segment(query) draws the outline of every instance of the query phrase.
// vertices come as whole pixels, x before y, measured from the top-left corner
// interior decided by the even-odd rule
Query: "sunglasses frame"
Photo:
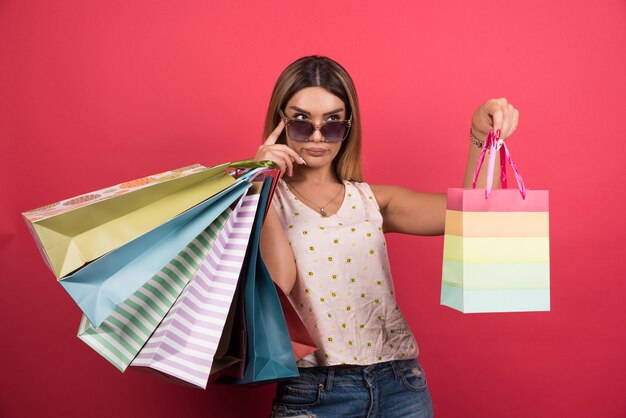
[[[324,139],[324,142],[333,143],[337,143],[342,142],[346,140],[349,134],[352,124],[352,114],[349,120],[340,120],[334,121],[324,122],[320,124],[316,124],[309,120],[300,120],[296,119],[288,118],[280,108],[279,110],[279,114],[285,125],[285,131],[288,135],[288,129],[289,124],[293,121],[304,122],[309,124],[313,126],[314,130],[309,137],[305,140],[298,140],[291,138],[290,139],[297,142],[308,142],[315,131],[315,130],[319,130],[321,135],[321,130],[326,124],[331,123],[337,123],[342,122],[346,124],[347,128],[343,138],[336,141],[328,141],[325,136],[322,135]]]

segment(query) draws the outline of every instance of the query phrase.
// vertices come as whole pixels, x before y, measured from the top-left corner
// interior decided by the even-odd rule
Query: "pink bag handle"
[[[526,195],[526,188],[523,179],[511,157],[510,153],[504,141],[499,138],[500,133],[499,129],[495,134],[491,129],[483,146],[474,174],[472,188],[475,189],[479,173],[485,158],[488,147],[490,149],[490,153],[488,165],[487,182],[485,194],[485,198],[488,198],[493,186],[493,178],[495,167],[496,152],[500,149],[501,183],[501,187],[506,190],[507,186],[506,163],[508,162],[512,169],[518,185],[522,198],[525,199]]]

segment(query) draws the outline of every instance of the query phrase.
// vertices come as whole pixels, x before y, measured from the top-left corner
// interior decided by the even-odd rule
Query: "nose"
[[[314,142],[325,142],[325,140],[321,133],[320,129],[316,126],[314,131],[311,135],[309,139],[309,141]]]

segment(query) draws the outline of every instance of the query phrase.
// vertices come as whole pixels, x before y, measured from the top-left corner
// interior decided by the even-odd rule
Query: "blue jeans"
[[[411,418],[433,418],[432,404],[423,370],[416,359],[391,361],[365,366],[353,366],[300,368],[300,377],[279,381],[273,402],[272,417],[293,417],[390,418],[394,417]]]

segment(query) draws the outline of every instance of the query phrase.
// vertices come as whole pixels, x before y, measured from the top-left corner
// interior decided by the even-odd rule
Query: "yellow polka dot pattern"
[[[295,257],[298,275],[289,299],[299,314],[317,346],[318,350],[297,362],[300,367],[324,366],[344,364],[366,365],[383,361],[403,359],[417,356],[418,348],[412,333],[397,306],[394,293],[382,224],[382,216],[369,186],[365,183],[345,182],[345,192],[341,206],[336,214],[325,217],[296,198],[288,188],[285,182],[280,180],[274,196],[274,205]]]

